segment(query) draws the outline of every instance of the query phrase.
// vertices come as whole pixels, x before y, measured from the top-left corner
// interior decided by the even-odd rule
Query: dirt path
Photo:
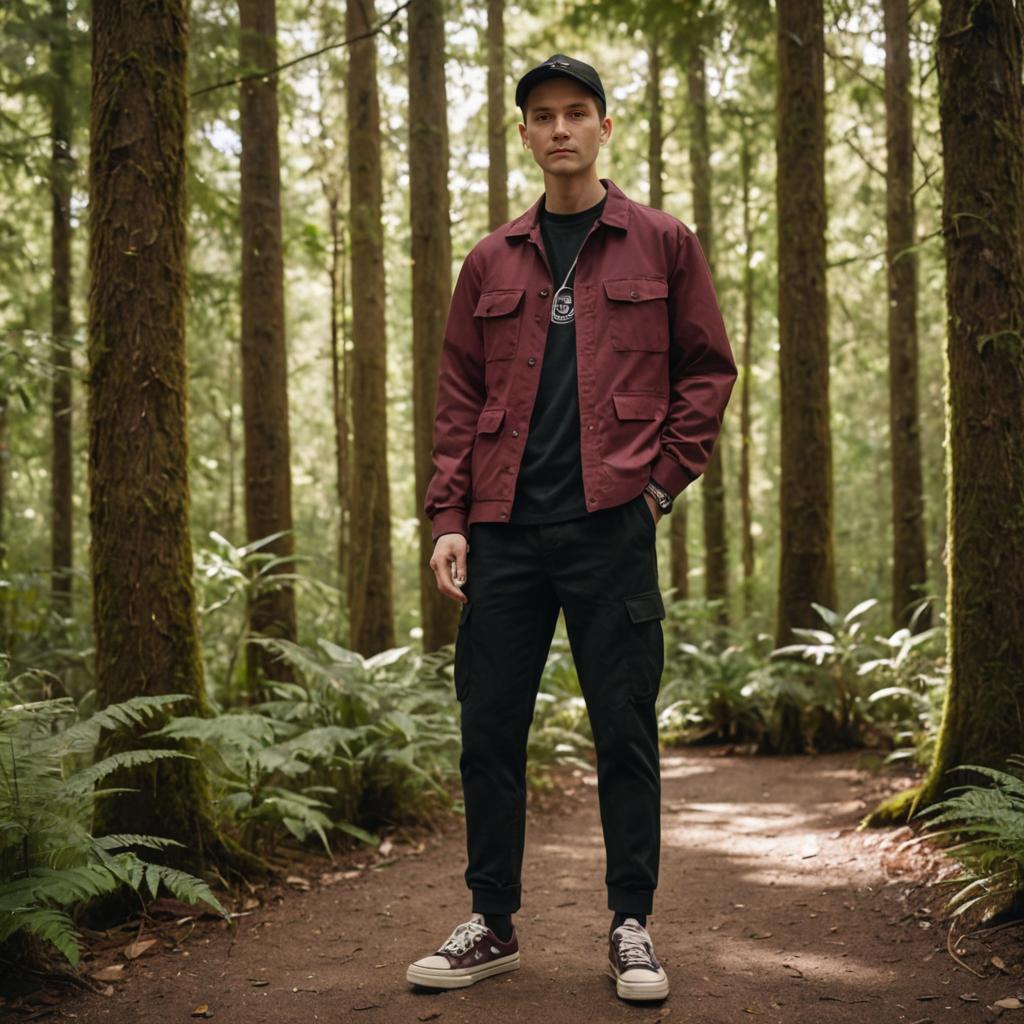
[[[1024,993],[1018,930],[1003,931],[987,946],[975,937],[964,942],[964,961],[986,976],[978,979],[948,955],[939,894],[918,881],[926,854],[897,852],[901,834],[853,832],[868,802],[890,785],[857,768],[855,754],[809,758],[744,758],[707,750],[668,753],[663,760],[663,847],[661,880],[650,928],[673,988],[663,1006],[622,1004],[603,973],[609,915],[604,909],[603,852],[593,777],[580,776],[557,810],[531,813],[519,927],[523,968],[462,991],[434,994],[410,989],[403,978],[407,962],[431,951],[468,912],[461,825],[457,821],[420,851],[382,868],[324,874],[308,892],[286,890],[240,919],[235,937],[215,922],[173,928],[175,938],[126,965],[110,996],[81,995],[55,1006],[47,1018],[150,1024],[186,1021],[204,1003],[214,1020],[249,1024],[329,1021],[374,1024],[436,1020],[440,1023],[662,1021],[672,1024],[760,1021],[790,1024],[953,1024],[991,1020],[1001,1013],[985,1005]],[[1005,972],[991,965],[993,953],[1005,960]],[[1007,1010],[1006,1019],[1024,1018],[1024,1011]]]

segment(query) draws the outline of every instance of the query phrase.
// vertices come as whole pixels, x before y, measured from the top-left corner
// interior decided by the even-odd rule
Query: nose
[[[568,121],[559,116],[557,116],[555,122],[553,132],[554,135],[558,137],[567,137],[569,133],[568,130]]]

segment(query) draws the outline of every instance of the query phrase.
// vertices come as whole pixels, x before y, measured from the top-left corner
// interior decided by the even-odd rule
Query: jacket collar
[[[610,180],[602,178],[600,180],[607,190],[607,200],[597,222],[626,231],[628,227],[630,199]],[[539,230],[539,214],[544,195],[542,194],[528,210],[508,225],[504,232],[509,241],[523,237],[535,237]]]

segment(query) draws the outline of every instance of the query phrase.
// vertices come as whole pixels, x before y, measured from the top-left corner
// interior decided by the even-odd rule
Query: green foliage
[[[921,811],[918,817],[927,817],[927,837],[951,837],[956,841],[945,850],[965,866],[965,872],[949,882],[960,886],[946,904],[954,917],[961,915],[973,907],[979,912],[995,910],[1010,903],[1024,891],[1024,756],[1014,755],[1007,759],[1006,771],[978,765],[959,765],[953,771],[975,773],[989,780],[991,785],[970,784],[953,788],[945,799]]]
[[[179,843],[165,838],[142,835],[91,835],[92,802],[101,791],[95,787],[116,769],[187,755],[171,750],[129,750],[89,764],[91,752],[101,729],[115,730],[151,721],[166,705],[186,699],[183,695],[136,698],[83,718],[69,697],[25,702],[20,691],[38,686],[38,679],[31,672],[10,680],[0,679],[0,873],[0,943],[19,937],[31,937],[56,947],[74,966],[79,958],[78,936],[70,912],[74,905],[125,887],[156,897],[161,884],[182,901],[207,903],[227,917],[227,913],[202,879],[143,859],[136,850],[161,851]]]

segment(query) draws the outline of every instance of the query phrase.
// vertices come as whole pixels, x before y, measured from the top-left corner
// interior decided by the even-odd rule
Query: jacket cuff
[[[663,452],[651,466],[649,477],[674,499],[680,493],[696,479],[683,467],[670,456]]]
[[[436,541],[442,534],[457,533],[462,534],[468,541],[469,536],[466,513],[464,509],[455,507],[446,507],[438,510],[432,520],[432,540]]]

